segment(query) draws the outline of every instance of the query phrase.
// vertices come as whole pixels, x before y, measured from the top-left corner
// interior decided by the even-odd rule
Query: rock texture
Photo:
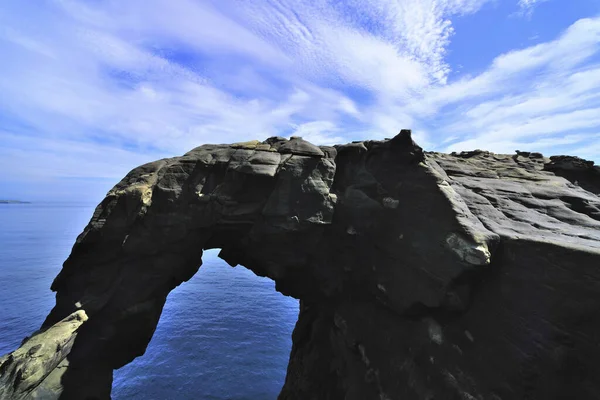
[[[24,340],[20,348],[10,354],[0,358],[0,398],[56,398],[62,391],[61,378],[68,365],[67,356],[71,349],[79,327],[87,320],[87,316],[83,310],[79,310],[43,331],[36,333],[31,337]]]
[[[296,137],[289,140],[277,137],[231,145],[203,145],[177,158],[161,160],[135,168],[105,196],[52,285],[57,301],[39,333],[12,354],[0,359],[0,398],[38,398],[109,399],[113,371],[143,354],[152,336],[168,293],[199,270],[203,249],[221,248],[220,256],[231,265],[242,265],[275,281],[277,290],[300,300],[300,311],[281,400],[330,399],[363,400],[432,399],[600,399],[600,188],[600,170],[591,163],[574,157],[544,157],[538,153],[495,154],[482,151],[445,154],[423,152],[412,140],[408,130],[391,139],[320,148]],[[57,328],[70,344],[50,352]],[[75,331],[60,328],[75,315],[81,323]],[[37,344],[42,344],[43,358],[34,357]]]

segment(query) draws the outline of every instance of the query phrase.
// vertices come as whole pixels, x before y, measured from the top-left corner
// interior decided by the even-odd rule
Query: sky
[[[574,155],[600,162],[600,0],[131,0],[0,0],[0,199],[99,202],[110,188],[135,166],[160,158],[176,156],[204,143],[230,143],[274,136],[300,136],[318,145],[391,137],[402,129],[412,129],[414,139],[426,150],[447,152],[480,149],[512,154],[515,150]]]

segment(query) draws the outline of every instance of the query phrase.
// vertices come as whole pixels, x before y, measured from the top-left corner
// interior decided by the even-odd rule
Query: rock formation
[[[242,265],[275,281],[277,290],[300,300],[300,311],[281,400],[332,399],[360,400],[425,399],[600,399],[600,246],[600,168],[575,157],[546,158],[537,152],[500,155],[478,150],[451,155],[425,152],[411,140],[410,131],[403,131],[393,139],[318,147],[296,137],[289,140],[277,137],[231,145],[203,145],[179,157],[161,160],[135,168],[105,196],[52,285],[57,303],[38,332],[13,353],[0,359],[0,398],[109,399],[113,371],[143,354],[155,329],[168,293],[199,270],[203,249],[220,248],[219,256],[231,265]]]

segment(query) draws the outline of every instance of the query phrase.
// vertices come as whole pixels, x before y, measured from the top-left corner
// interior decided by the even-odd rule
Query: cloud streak
[[[141,162],[153,158],[180,154],[204,142],[223,143],[279,135],[299,135],[320,144],[391,136],[402,127],[412,128],[421,144],[431,149],[450,151],[482,147],[496,152],[543,148],[555,153],[570,150],[600,161],[598,146],[585,146],[595,140],[599,131],[600,43],[600,18],[582,18],[570,24],[554,40],[497,54],[482,71],[454,76],[447,56],[454,32],[453,19],[467,18],[487,6],[487,0],[377,0],[345,2],[273,0],[252,2],[183,0],[173,3],[165,0],[80,2],[71,0],[52,0],[36,5],[9,0],[0,7],[0,54],[10,54],[0,65],[0,138],[6,143],[2,151],[4,166],[20,164],[28,152],[37,160],[17,172],[23,182],[43,179],[82,178],[116,179]]]
[[[518,3],[519,10],[517,14],[518,16],[530,18],[536,6],[548,0],[519,0]]]

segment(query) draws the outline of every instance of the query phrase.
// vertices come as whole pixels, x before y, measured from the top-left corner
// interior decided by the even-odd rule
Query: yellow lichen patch
[[[152,186],[146,183],[139,184],[134,184],[125,188],[120,190],[116,190],[109,192],[107,196],[113,195],[119,197],[125,195],[129,193],[133,193],[135,197],[140,199],[144,205],[148,206],[151,204],[151,200],[153,188],[153,184]]]
[[[253,140],[245,142],[234,143],[231,147],[235,148],[250,149],[256,149],[256,147],[262,143],[258,140]]]
[[[139,188],[138,186],[138,190],[142,191],[141,195],[141,199],[143,204],[150,207],[151,203],[152,194],[153,192],[152,187],[145,185],[145,187]]]
[[[15,398],[17,393],[24,393],[36,387],[63,361],[68,354],[77,334],[78,329],[88,318],[84,310],[79,309],[44,331],[38,331],[30,338],[26,339],[18,349],[6,356],[0,358],[0,362],[5,370],[7,377],[15,376],[10,387],[0,387],[0,398]]]
[[[451,250],[455,252],[463,261],[473,265],[489,265],[491,261],[491,254],[485,243],[476,243],[466,239],[455,233],[450,233],[447,238],[446,242]]]

